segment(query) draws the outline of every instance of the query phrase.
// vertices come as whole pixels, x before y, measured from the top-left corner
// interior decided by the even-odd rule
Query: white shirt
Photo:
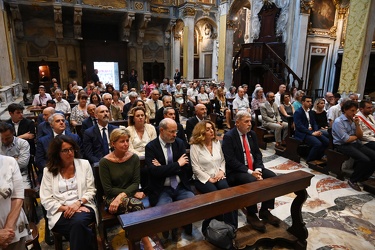
[[[61,101],[57,101],[57,99],[55,99],[53,100],[57,103],[56,104],[55,110],[58,111],[62,111],[64,113],[69,113],[71,112],[71,108],[69,102],[64,99],[61,99]]]
[[[341,106],[342,105],[338,104],[334,106],[330,107],[327,113],[327,119],[330,120],[334,121],[334,120],[342,114],[341,107]]]
[[[239,111],[243,110],[246,111],[247,111],[248,108],[250,108],[248,99],[244,97],[244,98],[241,99],[240,97],[236,97],[233,101],[233,109]]]
[[[281,103],[280,99],[281,95],[278,91],[275,95],[275,103],[276,103],[279,108]]]
[[[367,126],[361,119],[359,119],[359,123],[363,132],[363,135],[361,141],[365,144],[372,141],[375,141],[375,135],[374,131]],[[356,116],[360,116],[367,121],[368,124],[374,129],[375,129],[375,120],[373,116],[371,114],[367,117],[366,117],[359,111]]]

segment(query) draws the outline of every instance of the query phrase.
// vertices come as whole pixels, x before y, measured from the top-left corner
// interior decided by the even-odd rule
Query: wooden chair
[[[29,228],[32,238],[26,241],[25,245],[27,249],[29,247],[28,246],[32,245],[32,249],[37,249],[37,250],[41,249],[41,247],[39,243],[39,234],[37,225],[38,221],[36,209],[37,204],[38,193],[33,189],[25,189],[24,192],[24,199],[23,208],[29,222]]]

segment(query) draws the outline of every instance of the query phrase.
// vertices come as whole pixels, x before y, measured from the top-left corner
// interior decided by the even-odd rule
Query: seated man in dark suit
[[[261,152],[258,145],[255,132],[251,130],[251,115],[246,111],[238,111],[236,115],[235,122],[236,127],[232,129],[223,136],[222,148],[226,164],[226,176],[229,185],[234,186],[259,181],[276,176],[275,173],[265,168],[263,164]],[[263,202],[259,212],[259,218],[255,215],[258,211],[257,204],[247,207],[247,222],[255,229],[264,233],[266,229],[262,221],[258,220],[260,218],[269,223],[275,226],[279,226],[280,220],[271,214],[269,210],[274,208],[274,199]]]
[[[49,107],[51,107],[55,109],[56,106],[56,102],[55,101],[51,99],[46,102],[46,108]],[[37,120],[37,124],[40,124],[45,121],[43,111],[42,113],[38,115]],[[63,112],[59,111],[57,111],[55,110],[56,114],[57,113],[65,114]],[[47,119],[48,121],[48,118]]]
[[[300,108],[296,110],[293,116],[294,117],[295,131],[294,138],[304,142],[308,145],[312,147],[306,159],[306,162],[314,161],[319,160],[324,156],[324,153],[327,148],[329,144],[329,139],[320,131],[318,126],[316,122],[314,113],[310,110],[312,103],[312,97],[303,96],[301,100],[302,104]]]
[[[80,139],[78,135],[72,133],[66,130],[66,126],[65,119],[64,115],[57,113],[51,115],[48,119],[50,125],[52,130],[52,134],[48,134],[38,139],[37,144],[37,148],[35,158],[35,163],[38,170],[38,180],[41,181],[43,173],[44,168],[47,160],[47,154],[49,145],[53,138],[59,135],[63,134],[72,137],[82,149],[82,144]]]
[[[165,118],[159,123],[160,131],[160,135],[155,139],[146,145],[145,154],[145,162],[149,169],[149,198],[151,206],[157,206],[192,197],[194,196],[190,187],[189,180],[192,176],[192,171],[183,141],[176,137],[177,135],[177,125],[175,121],[169,118]],[[192,231],[191,225],[185,226],[185,232],[191,235]],[[177,237],[176,230],[172,230],[172,238]],[[163,235],[166,239],[169,235],[169,232],[164,232]]]
[[[97,119],[97,124],[91,127],[86,130],[83,136],[83,146],[84,158],[88,160],[92,164],[100,161],[100,159],[109,153],[109,139],[110,133],[118,126],[114,126],[108,123],[110,114],[108,109],[105,105],[101,105],[95,109],[95,115]]]
[[[30,146],[30,155],[35,155],[35,140],[34,142],[35,134],[35,126],[34,122],[30,120],[23,117],[23,113],[24,107],[19,104],[13,103],[8,106],[8,111],[11,118],[6,121],[7,123],[11,124],[14,128],[15,133],[14,135],[22,139],[23,139],[27,140]]]
[[[188,141],[189,141],[192,135],[193,130],[196,124],[200,121],[205,119],[207,114],[207,109],[205,105],[203,104],[197,104],[195,107],[195,116],[191,117],[186,123],[186,127],[185,131],[187,136]]]
[[[172,107],[172,97],[168,95],[164,95],[162,99],[163,103],[163,107],[162,107],[156,112],[155,117],[155,126],[159,126],[160,121],[165,118],[164,115],[163,111],[168,107]],[[175,119],[176,123],[180,123],[179,114],[176,110],[174,121]]]
[[[60,112],[54,111],[56,110],[52,107],[48,107],[44,109],[42,114],[43,116],[44,121],[42,123],[38,123],[37,136],[37,140],[42,137],[46,135],[52,135],[52,129],[49,123],[49,117],[53,114],[57,113],[61,114]],[[70,132],[70,128],[69,123],[66,119],[65,121],[65,129]]]
[[[87,107],[87,112],[89,115],[89,117],[85,119],[82,123],[81,132],[82,137],[85,131],[85,130],[97,124],[97,120],[95,116],[95,113],[96,105],[92,104],[89,104]]]
[[[176,122],[177,126],[177,130],[178,130],[177,134],[177,138],[181,139],[183,141],[186,148],[189,148],[190,146],[187,141],[186,138],[182,124]],[[170,107],[166,107],[163,111],[163,114],[164,118],[169,118],[175,120],[175,115],[176,111],[174,108]],[[159,127],[156,128],[157,135],[159,135]]]
[[[137,99],[138,98],[138,94],[137,93],[133,91],[134,92],[130,92],[128,96],[130,101],[130,102],[124,105],[123,109],[122,116],[124,120],[128,120],[128,113],[132,107],[134,103]]]

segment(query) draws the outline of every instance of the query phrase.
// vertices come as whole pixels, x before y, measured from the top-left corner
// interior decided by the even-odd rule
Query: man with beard
[[[118,127],[108,124],[110,115],[109,111],[107,107],[103,105],[100,106],[95,109],[95,116],[97,119],[97,124],[85,130],[83,137],[83,150],[85,159],[89,160],[90,163],[93,164],[97,162],[103,157],[109,153],[109,136],[112,131]]]

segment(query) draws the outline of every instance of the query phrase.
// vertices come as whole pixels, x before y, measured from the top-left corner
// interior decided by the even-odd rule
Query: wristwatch
[[[81,199],[77,200],[80,202],[80,206],[82,206],[84,204],[82,200]]]

